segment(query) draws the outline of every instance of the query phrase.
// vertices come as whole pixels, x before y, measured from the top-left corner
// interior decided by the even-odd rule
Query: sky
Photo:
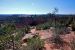
[[[59,9],[58,10],[58,14],[75,14],[75,0],[0,0],[0,14],[41,14],[52,13],[52,12],[54,9],[55,8]]]

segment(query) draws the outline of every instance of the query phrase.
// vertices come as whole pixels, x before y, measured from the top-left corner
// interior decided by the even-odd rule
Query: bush
[[[23,49],[26,50],[38,50],[43,47],[43,43],[44,45],[43,41],[38,37],[33,38],[29,39],[28,40],[27,44],[29,44]]]
[[[70,45],[72,50],[75,50],[75,38],[71,43],[71,45]]]

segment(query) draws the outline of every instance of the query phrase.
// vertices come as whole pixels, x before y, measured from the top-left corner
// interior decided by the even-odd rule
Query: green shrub
[[[35,37],[35,38],[28,39],[27,45],[28,43],[27,47],[24,48],[24,50],[38,50],[43,47],[44,43],[39,37]]]

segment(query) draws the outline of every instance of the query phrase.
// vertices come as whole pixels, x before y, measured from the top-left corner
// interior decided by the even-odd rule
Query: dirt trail
[[[67,50],[71,50],[71,47],[69,46],[71,41],[73,41],[74,38],[75,40],[75,34],[72,30],[69,34],[61,35],[60,36],[64,42],[63,45],[63,47],[59,46],[61,45],[58,46],[54,44],[49,42],[50,41],[46,39],[51,39],[53,34],[52,30],[48,29],[49,30],[37,30],[33,29],[32,31],[31,29],[31,34],[34,34],[39,33],[40,39],[44,39],[45,40],[44,43],[45,50],[62,50],[60,49]]]
[[[63,45],[65,46],[62,47],[58,46],[53,45],[55,44],[49,43],[47,42],[49,41],[45,41],[44,48],[45,46],[46,50],[61,50],[61,49],[66,50],[71,50],[70,43],[72,41],[75,39],[75,35],[73,31],[71,31],[70,34],[60,35],[60,36],[64,42]],[[47,31],[48,30],[43,30],[45,31],[40,31],[39,34],[41,37],[41,39],[47,39],[47,38],[51,39],[52,35],[53,34],[51,30]],[[57,47],[59,48],[57,49],[56,47]]]

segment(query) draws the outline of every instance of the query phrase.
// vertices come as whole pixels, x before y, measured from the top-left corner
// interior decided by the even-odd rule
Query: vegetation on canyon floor
[[[39,24],[41,23],[37,24],[39,22],[40,22],[39,20],[36,24],[35,21],[33,25],[32,24],[28,25],[22,25],[22,27],[18,27],[18,25],[16,25],[16,23],[11,22],[13,23],[7,23],[5,22],[0,24],[0,50],[7,50],[5,49],[9,50],[7,49],[18,50],[43,50],[44,46],[44,40],[41,40],[39,36],[34,37],[36,38],[31,38],[27,40],[28,42],[27,41],[28,46],[24,47],[26,46],[22,46],[22,41],[21,43],[22,37],[23,37],[27,34],[31,33],[30,32],[31,27],[34,28],[36,28],[36,30],[46,30],[51,28],[49,27],[53,27],[54,28],[53,31],[53,36],[51,41],[50,39],[51,42],[57,44],[57,45],[60,44],[58,45],[62,44],[62,46],[64,42],[62,40],[59,35],[64,35],[62,34],[66,35],[64,34],[69,34],[70,30],[67,28],[70,27],[73,29],[70,31],[74,31],[75,29],[75,21],[74,23],[75,19],[74,17],[68,17],[70,16],[66,17],[55,17],[50,19],[50,18],[46,20],[48,21],[43,23]],[[70,45],[72,49],[73,50],[75,49],[75,41],[72,41],[70,44]],[[44,19],[42,18],[38,18],[42,20]]]

